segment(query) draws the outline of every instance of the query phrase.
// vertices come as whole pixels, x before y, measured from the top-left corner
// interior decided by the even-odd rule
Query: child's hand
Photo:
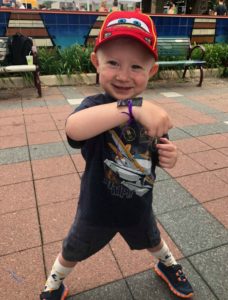
[[[171,168],[175,166],[177,159],[177,147],[170,141],[166,138],[160,138],[160,142],[162,142],[156,145],[156,146],[158,150],[159,160],[159,166],[163,168]]]
[[[143,103],[142,107],[134,107],[133,109],[133,113],[134,117],[145,129],[147,135],[153,137],[160,137],[167,133],[173,126],[169,117],[166,111],[154,104],[148,101],[143,101]]]

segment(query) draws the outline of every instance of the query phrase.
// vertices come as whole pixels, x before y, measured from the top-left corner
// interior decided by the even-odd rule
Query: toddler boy
[[[81,148],[82,155],[86,162],[85,171],[82,178],[78,207],[75,219],[68,234],[63,243],[62,251],[58,256],[53,266],[40,299],[62,300],[66,298],[69,289],[63,284],[64,278],[71,272],[76,263],[90,257],[102,248],[119,232],[131,249],[148,249],[158,260],[154,271],[165,280],[173,292],[179,297],[188,298],[193,295],[192,287],[185,276],[180,265],[176,261],[165,242],[161,239],[152,208],[152,195],[155,178],[155,170],[157,165],[163,168],[171,168],[175,165],[177,158],[177,150],[174,144],[168,140],[167,134],[172,125],[166,112],[149,101],[145,101],[139,96],[146,88],[149,79],[157,70],[156,30],[150,17],[139,12],[123,12],[110,13],[105,20],[99,34],[94,51],[91,55],[91,60],[99,74],[100,84],[106,93],[87,97],[68,118],[66,124],[66,132],[69,144],[75,148]]]

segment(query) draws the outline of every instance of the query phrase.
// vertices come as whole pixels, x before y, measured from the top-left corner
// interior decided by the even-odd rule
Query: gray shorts
[[[97,252],[110,242],[113,237],[119,232],[124,239],[132,250],[139,250],[143,249],[152,248],[158,245],[161,240],[160,236],[160,232],[157,226],[155,218],[151,211],[151,215],[147,221],[145,226],[145,219],[141,224],[137,224],[137,226],[125,227],[118,228],[97,226],[91,225],[87,222],[81,219],[78,213],[67,236],[63,241],[62,254],[65,260],[72,261],[80,261],[84,260]]]

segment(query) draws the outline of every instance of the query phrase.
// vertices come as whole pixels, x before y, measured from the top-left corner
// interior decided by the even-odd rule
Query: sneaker
[[[159,261],[155,266],[154,269],[157,275],[159,275],[168,285],[170,289],[173,293],[179,297],[184,298],[189,298],[193,296],[193,290],[191,284],[190,284],[182,270],[182,266],[178,264],[167,267],[163,263]]]
[[[63,284],[61,284],[59,288],[59,289],[51,291],[42,292],[40,295],[40,300],[62,300],[66,299],[66,298],[68,294],[69,289]]]

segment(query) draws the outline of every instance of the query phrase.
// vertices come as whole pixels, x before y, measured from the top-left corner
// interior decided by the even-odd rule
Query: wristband
[[[117,100],[117,107],[122,107],[127,106],[128,108],[128,112],[121,112],[128,115],[129,117],[128,125],[129,124],[134,120],[133,112],[132,111],[132,107],[135,106],[142,106],[142,102],[143,98],[141,97],[136,97],[136,98],[121,100]]]
[[[130,105],[129,104],[129,100],[131,100],[132,104],[132,106],[142,106],[142,104],[143,98],[141,97],[136,97],[136,98],[121,100],[117,100],[117,107],[126,106]]]
[[[128,111],[129,112],[122,112],[123,114],[127,114],[129,117],[128,124],[132,123],[130,122],[134,120],[133,111],[132,113],[133,101],[130,99],[127,100],[123,100],[126,101],[127,101]],[[121,106],[123,106],[122,104]]]

